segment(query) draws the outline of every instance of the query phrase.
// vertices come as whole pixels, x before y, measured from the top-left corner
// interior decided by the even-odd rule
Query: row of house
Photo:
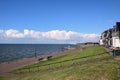
[[[103,33],[102,31],[101,37],[99,41],[99,43],[100,45],[110,49],[112,50],[112,55],[115,56],[120,54],[120,22],[116,22],[116,25],[115,25],[111,28],[107,30],[106,29]]]

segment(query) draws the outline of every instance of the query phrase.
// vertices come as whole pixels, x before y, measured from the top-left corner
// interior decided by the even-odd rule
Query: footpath
[[[33,57],[35,58],[27,58],[20,60],[15,61],[7,63],[8,62],[0,64],[0,76],[7,77],[13,77],[17,76],[17,75],[10,73],[9,72],[9,71],[20,68],[21,67],[28,65],[33,64],[39,61],[37,60],[41,57],[46,58],[44,57],[50,56],[54,57],[52,58],[66,54],[70,54],[84,49],[92,46],[90,44],[89,46],[79,47],[80,48],[66,50],[64,52],[60,52],[46,55],[38,56],[37,58]]]

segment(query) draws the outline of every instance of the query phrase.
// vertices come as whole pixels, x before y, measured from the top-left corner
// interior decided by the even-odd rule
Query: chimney
[[[120,22],[116,22],[116,26],[120,27]]]

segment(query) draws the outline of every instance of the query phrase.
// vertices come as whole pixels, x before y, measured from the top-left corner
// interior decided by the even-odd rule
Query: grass
[[[0,75],[0,80],[5,80],[5,78],[1,76]]]
[[[82,51],[79,51],[71,54],[67,54],[62,56],[51,59],[47,61],[45,61],[34,64],[21,68],[22,71],[21,72],[22,75],[18,77],[9,79],[10,80],[49,80],[47,79],[52,80],[120,80],[120,62],[115,60],[107,53],[105,49],[99,46],[95,46],[90,48],[89,48]],[[48,71],[47,68],[48,70],[48,66],[44,66],[40,67],[41,71],[44,71],[44,72],[40,73],[42,72],[38,71],[40,72],[36,72],[37,69],[32,67],[35,67],[33,66],[39,65],[39,66],[43,65],[57,62],[71,59],[81,57],[99,54],[100,53],[106,53],[100,56],[93,56],[85,58],[74,60],[74,65],[71,66],[72,61],[69,61],[61,63],[62,65],[61,69],[60,67],[60,63],[55,63],[57,64],[50,65],[50,70]],[[31,71],[31,73],[28,73],[28,70],[24,69],[27,68],[32,68]],[[15,71],[10,71],[13,73],[17,74],[17,70],[13,70]],[[107,62],[106,60],[107,58]],[[34,72],[36,73],[33,73]]]
[[[95,64],[90,64],[82,66],[76,66],[63,69],[60,69],[55,71],[51,71],[43,73],[39,73],[31,74],[27,76],[23,76],[20,78],[15,78],[11,80],[20,80],[18,79],[25,80],[49,80],[47,79],[52,80],[120,80],[120,62],[113,60],[112,60],[108,62],[99,62]]]
[[[12,71],[10,72],[15,73],[23,73],[21,74],[31,72],[35,72],[39,70],[43,71],[48,70],[49,65],[47,64],[55,63],[57,64],[54,64],[50,65],[51,70],[52,69],[59,68],[61,64],[62,65],[64,66],[62,67],[67,67],[71,65],[73,62],[73,61],[69,59],[71,59],[78,58],[87,56],[100,54],[105,53],[106,53],[106,50],[102,47],[98,46],[94,46],[94,47],[89,48],[82,51],[80,51],[70,54],[66,54],[62,56],[57,57],[46,61],[44,61],[30,65],[24,67],[19,70],[19,69]],[[80,62],[80,64],[84,63],[85,58],[84,60],[84,58],[80,59],[78,59],[74,60],[74,63],[79,64]],[[86,58],[87,62],[93,61],[99,57],[100,56],[92,56],[94,57]],[[105,59],[106,57],[110,57],[110,55],[108,54],[104,54]],[[66,60],[70,60],[69,61],[60,63],[58,62],[65,61]],[[44,65],[46,66],[41,66]],[[57,62],[59,63],[56,63]],[[40,67],[37,67],[38,66]]]

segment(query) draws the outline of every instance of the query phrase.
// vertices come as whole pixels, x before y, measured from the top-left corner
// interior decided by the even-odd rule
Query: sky
[[[105,30],[113,27],[116,23],[120,21],[120,0],[0,0],[0,43],[36,43],[41,44],[52,43],[73,43],[92,42],[98,42],[101,33]]]

